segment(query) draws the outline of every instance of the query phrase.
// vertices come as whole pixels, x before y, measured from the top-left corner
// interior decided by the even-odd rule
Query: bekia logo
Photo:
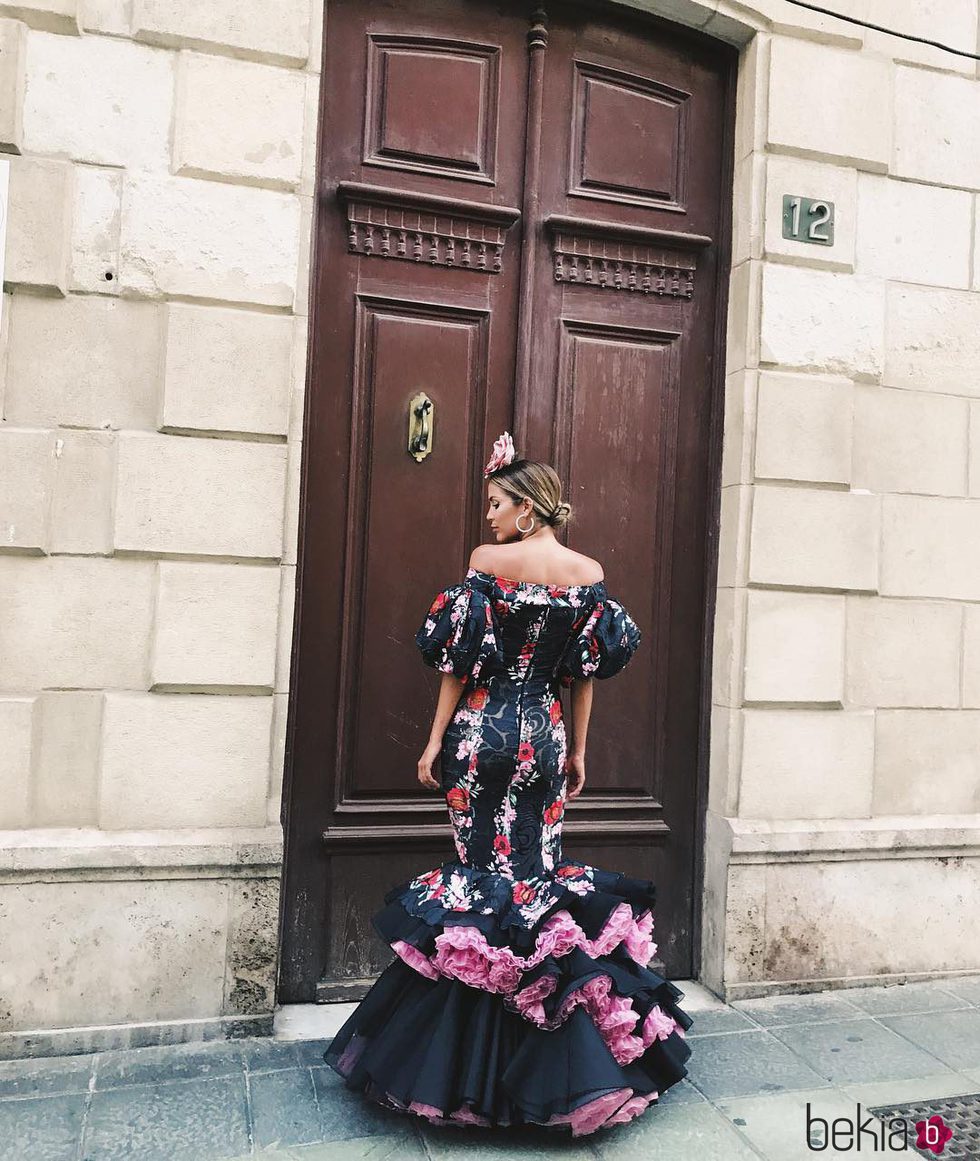
[[[836,1117],[831,1121],[811,1113],[811,1104],[806,1102],[806,1143],[809,1150],[819,1153],[829,1148],[842,1152],[896,1152],[909,1150],[913,1145],[916,1149],[929,1151],[939,1157],[954,1134],[938,1114],[912,1123],[902,1117],[892,1117],[885,1123],[869,1113],[862,1121],[860,1102],[856,1106],[856,1117]]]

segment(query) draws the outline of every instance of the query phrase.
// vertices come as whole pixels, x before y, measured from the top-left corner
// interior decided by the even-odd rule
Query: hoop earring
[[[530,533],[534,527],[534,520],[530,513],[526,514],[531,517],[531,526],[527,529],[521,528],[520,523],[521,516],[515,520],[515,525],[522,534]]]

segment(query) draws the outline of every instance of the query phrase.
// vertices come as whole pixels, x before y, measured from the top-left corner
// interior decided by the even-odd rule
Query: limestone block
[[[276,693],[287,693],[290,688],[290,675],[293,641],[297,571],[295,565],[282,565],[280,569],[280,589],[279,612],[277,627],[277,647],[275,684],[274,688]]]
[[[289,408],[288,439],[292,441],[302,440],[304,432],[307,370],[309,318],[303,316],[299,316],[294,319],[293,337],[290,365],[291,386]]]
[[[18,3],[0,3],[0,17],[6,17],[23,22],[32,28],[64,34],[76,34],[80,31],[77,12],[78,0],[22,0]]]
[[[885,309],[884,284],[876,280],[842,273],[814,270],[784,265],[765,264],[762,288],[761,361],[791,368],[826,372],[868,380],[878,380],[884,361]]]
[[[732,215],[732,265],[736,266],[749,259],[760,259],[763,253],[763,220],[765,208],[766,164],[763,153],[752,153],[735,164]]]
[[[712,703],[718,705],[733,706],[741,703],[741,680],[744,661],[742,644],[744,632],[745,606],[745,590],[726,587],[716,590],[713,632],[712,689]]]
[[[45,551],[48,546],[48,517],[54,473],[54,433],[50,431],[16,429],[0,426],[0,496],[2,500],[2,515],[0,519],[0,548]]]
[[[743,762],[738,814],[743,818],[861,818],[870,816],[874,765],[874,713],[869,711],[758,709],[744,710]]]
[[[288,445],[287,453],[286,488],[283,524],[283,538],[282,561],[287,564],[295,564],[297,560],[299,535],[302,516],[301,509],[301,490],[302,486],[301,471],[303,445],[298,443]]]
[[[106,696],[103,731],[100,825],[107,829],[141,829],[159,827],[265,826],[271,732],[272,697],[262,697],[108,692]]]
[[[889,283],[887,289],[887,331],[884,382],[893,386],[963,395],[980,396],[980,376],[976,373],[980,362],[980,296],[968,292],[918,286],[905,283]]]
[[[716,937],[719,951],[723,958],[725,983],[768,979],[768,974],[765,962],[766,942],[766,866],[758,864],[728,863],[726,870],[727,886],[725,914]]]
[[[174,172],[200,177],[212,175],[240,182],[284,189],[296,188],[301,175],[306,80],[303,75],[276,67],[183,51],[178,57],[173,162]]]
[[[223,1015],[253,1015],[273,1012],[276,1006],[276,980],[278,960],[278,922],[280,882],[278,878],[257,878],[229,882],[229,920]]]
[[[146,295],[176,295],[284,307],[292,307],[299,250],[300,204],[294,194],[190,178],[139,174],[128,176],[124,187],[120,252],[120,279],[123,290]]]
[[[26,71],[26,46],[27,30],[25,25],[18,21],[0,18],[0,151],[17,153],[21,152],[23,137],[23,101]],[[5,6],[0,4],[0,16]]]
[[[980,886],[980,866],[977,859],[907,857],[770,863],[766,868],[765,905],[766,941],[765,980],[854,979],[897,973],[929,973],[976,970],[976,928],[969,901],[975,899]],[[874,921],[869,923],[869,900],[874,900]]]
[[[267,821],[271,824],[279,823],[282,816],[286,731],[288,719],[288,694],[275,694],[273,698],[273,712],[272,741],[269,778],[269,789],[267,805]]]
[[[853,408],[853,385],[848,381],[761,371],[759,379],[757,428],[755,447],[755,477],[760,478],[847,484],[851,478],[851,455]]]
[[[967,605],[963,608],[964,622],[962,705],[980,710],[980,606]]]
[[[899,815],[974,814],[980,812],[980,780],[977,776],[977,756],[980,751],[980,711],[964,709],[894,709],[878,711],[873,809],[875,815]]]
[[[293,313],[300,316],[308,316],[312,259],[312,225],[315,200],[311,197],[300,197],[300,225],[298,249],[298,266],[295,279],[295,291],[293,303]]]
[[[45,691],[37,696],[35,711],[37,720],[34,768],[34,800],[33,825],[41,827],[71,827],[94,826],[97,822],[98,786],[103,695],[101,691]]]
[[[6,418],[19,423],[125,428],[156,427],[163,339],[163,313],[157,304],[90,296],[72,296],[58,301],[27,295],[15,295],[12,305],[6,395]]]
[[[319,126],[320,75],[318,71],[306,74],[304,86],[303,144],[301,158],[301,180],[299,190],[301,195],[314,197],[316,193],[316,169]],[[317,4],[314,9],[322,9],[323,5]]]
[[[959,704],[960,632],[961,610],[954,605],[851,595],[847,599],[846,693],[848,703],[870,707],[954,707]]]
[[[980,497],[980,401],[970,402],[970,430],[969,441],[970,453],[969,476],[969,495],[973,497]]]
[[[794,157],[770,155],[766,163],[765,226],[765,253],[767,257],[777,256],[808,266],[817,266],[844,271],[853,271],[855,262],[855,222],[858,199],[858,170]],[[805,197],[834,203],[834,242],[830,246],[782,238],[783,195]]]
[[[970,263],[974,197],[969,192],[917,184],[874,174],[861,174],[858,183],[857,268],[859,273],[900,281],[966,289],[970,284]]]
[[[759,360],[759,325],[761,294],[762,262],[747,260],[732,268],[730,279],[726,353],[726,375],[742,369],[757,367]]]
[[[119,293],[119,261],[121,205],[124,171],[102,167],[75,165],[75,197],[72,216],[70,289],[84,292],[115,295]]]
[[[713,705],[711,711],[709,809],[724,817],[732,816],[737,810],[738,790],[741,779],[741,745],[744,711],[733,707]]]
[[[870,0],[856,0],[856,4],[865,6],[855,14],[882,27],[900,29],[909,35],[942,42],[955,47],[968,48],[977,43],[977,0]],[[866,29],[864,33],[865,45],[870,52],[890,56],[900,61],[921,63],[943,71],[956,70],[973,74],[975,62],[914,41],[885,34],[872,29]]]
[[[27,67],[28,81],[24,107],[24,149],[39,153],[63,155],[74,160],[139,169],[166,170],[169,162],[169,138],[174,80],[172,55],[126,40],[104,36],[69,37],[32,32],[28,40]]]
[[[309,39],[310,15],[308,0],[281,0],[273,6],[260,0],[213,0],[205,5],[192,0],[134,0],[132,24],[135,38],[171,47],[218,48],[238,56],[247,56],[275,63],[294,65],[304,65],[310,52]]]
[[[846,492],[767,486],[754,489],[749,568],[749,583],[776,584],[849,590],[871,590],[876,589],[878,574],[879,497]]]
[[[883,172],[888,168],[892,130],[891,109],[892,99],[890,65],[884,60],[853,51],[846,51],[793,38],[776,37],[772,38],[769,95],[768,143],[773,147],[808,156],[824,156],[844,164]]]
[[[54,445],[55,473],[50,518],[49,553],[108,554],[112,552],[112,506],[114,490],[116,457],[116,437],[114,433],[63,429],[57,433]]]
[[[726,391],[722,465],[722,486],[751,482],[753,478],[752,456],[757,420],[757,406],[758,372],[744,369],[726,377]]]
[[[766,126],[768,106],[768,92],[769,64],[771,37],[761,32],[754,36],[739,57],[736,103],[735,144],[735,160],[739,161],[751,153],[764,150],[766,139]]]
[[[840,703],[843,699],[843,674],[845,598],[838,595],[762,590],[749,590],[747,596],[744,698],[746,702]]]
[[[4,968],[5,992],[13,1028],[38,1029],[212,1017],[221,1010],[227,934],[228,881],[210,878],[137,879],[6,883],[0,890],[0,942],[5,949]],[[51,986],[51,975],[56,970],[59,986]]]
[[[310,44],[307,71],[318,76],[322,70],[322,61],[324,45],[323,28],[323,19],[325,4],[320,0],[312,0],[311,9],[310,32],[309,40]]]
[[[156,563],[151,561],[65,556],[38,559],[20,556],[0,556],[0,639],[5,643],[0,658],[0,689],[99,689],[107,687],[146,689],[148,678],[148,654]]]
[[[0,750],[0,829],[19,829],[31,825],[31,768],[34,697],[0,697],[0,736],[5,740]]]
[[[282,551],[282,519],[285,479],[285,449],[283,445],[126,432],[120,438],[115,514],[115,548],[124,551],[186,553],[221,556],[279,558]]]
[[[721,488],[718,575],[717,582],[719,586],[736,587],[746,583],[751,512],[753,497],[757,490],[747,485],[734,485]]]
[[[287,431],[293,322],[288,316],[172,303],[164,307],[167,315],[162,423],[164,429],[257,433],[284,435]]]
[[[70,245],[70,220],[73,195],[73,171],[70,163],[42,158],[12,158],[10,173],[9,219],[7,225],[7,258],[3,280],[10,289],[25,287],[66,294]]]
[[[933,597],[966,600],[980,600],[980,502],[975,500],[904,495],[887,495],[882,497],[881,595]]]
[[[3,410],[9,342],[9,322],[13,295],[0,293],[0,414],[4,414]]]
[[[974,79],[899,65],[895,71],[895,112],[894,151],[890,170],[897,177],[980,190],[980,88]]]
[[[906,492],[961,496],[967,491],[969,400],[955,397],[857,384],[854,397],[853,486],[877,492]]]
[[[131,5],[128,1],[120,4],[119,0],[79,0],[79,22],[83,30],[89,32],[101,32],[111,35],[129,37],[131,33]]]
[[[272,566],[161,561],[159,568],[159,584],[151,672],[152,686],[241,686],[273,689],[276,636],[280,583],[279,568]]]

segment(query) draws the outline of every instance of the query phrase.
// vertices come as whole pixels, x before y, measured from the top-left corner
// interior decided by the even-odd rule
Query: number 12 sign
[[[782,203],[782,237],[796,241],[825,245],[834,245],[834,203],[826,201],[785,194]]]

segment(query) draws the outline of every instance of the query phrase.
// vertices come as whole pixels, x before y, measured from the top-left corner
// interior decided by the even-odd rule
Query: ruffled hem
[[[661,1093],[685,1076],[690,1046],[676,1028],[668,1032],[661,1008],[650,1008],[637,1035],[628,1030],[636,1020],[623,1020],[622,998],[611,994],[611,976],[597,976],[580,989],[581,1000],[567,1002],[564,1022],[550,1031],[508,1009],[502,997],[443,977],[429,981],[397,958],[384,972],[338,1034],[324,1058],[352,1090],[359,1091],[385,1107],[424,1118],[431,1123],[493,1127],[533,1125],[570,1131],[575,1137],[630,1120],[658,1100]],[[634,1042],[627,1054],[616,1053],[603,1033],[603,1026],[618,1030],[612,1039],[624,1045],[629,1034]],[[690,1017],[679,1013],[690,1027]]]

